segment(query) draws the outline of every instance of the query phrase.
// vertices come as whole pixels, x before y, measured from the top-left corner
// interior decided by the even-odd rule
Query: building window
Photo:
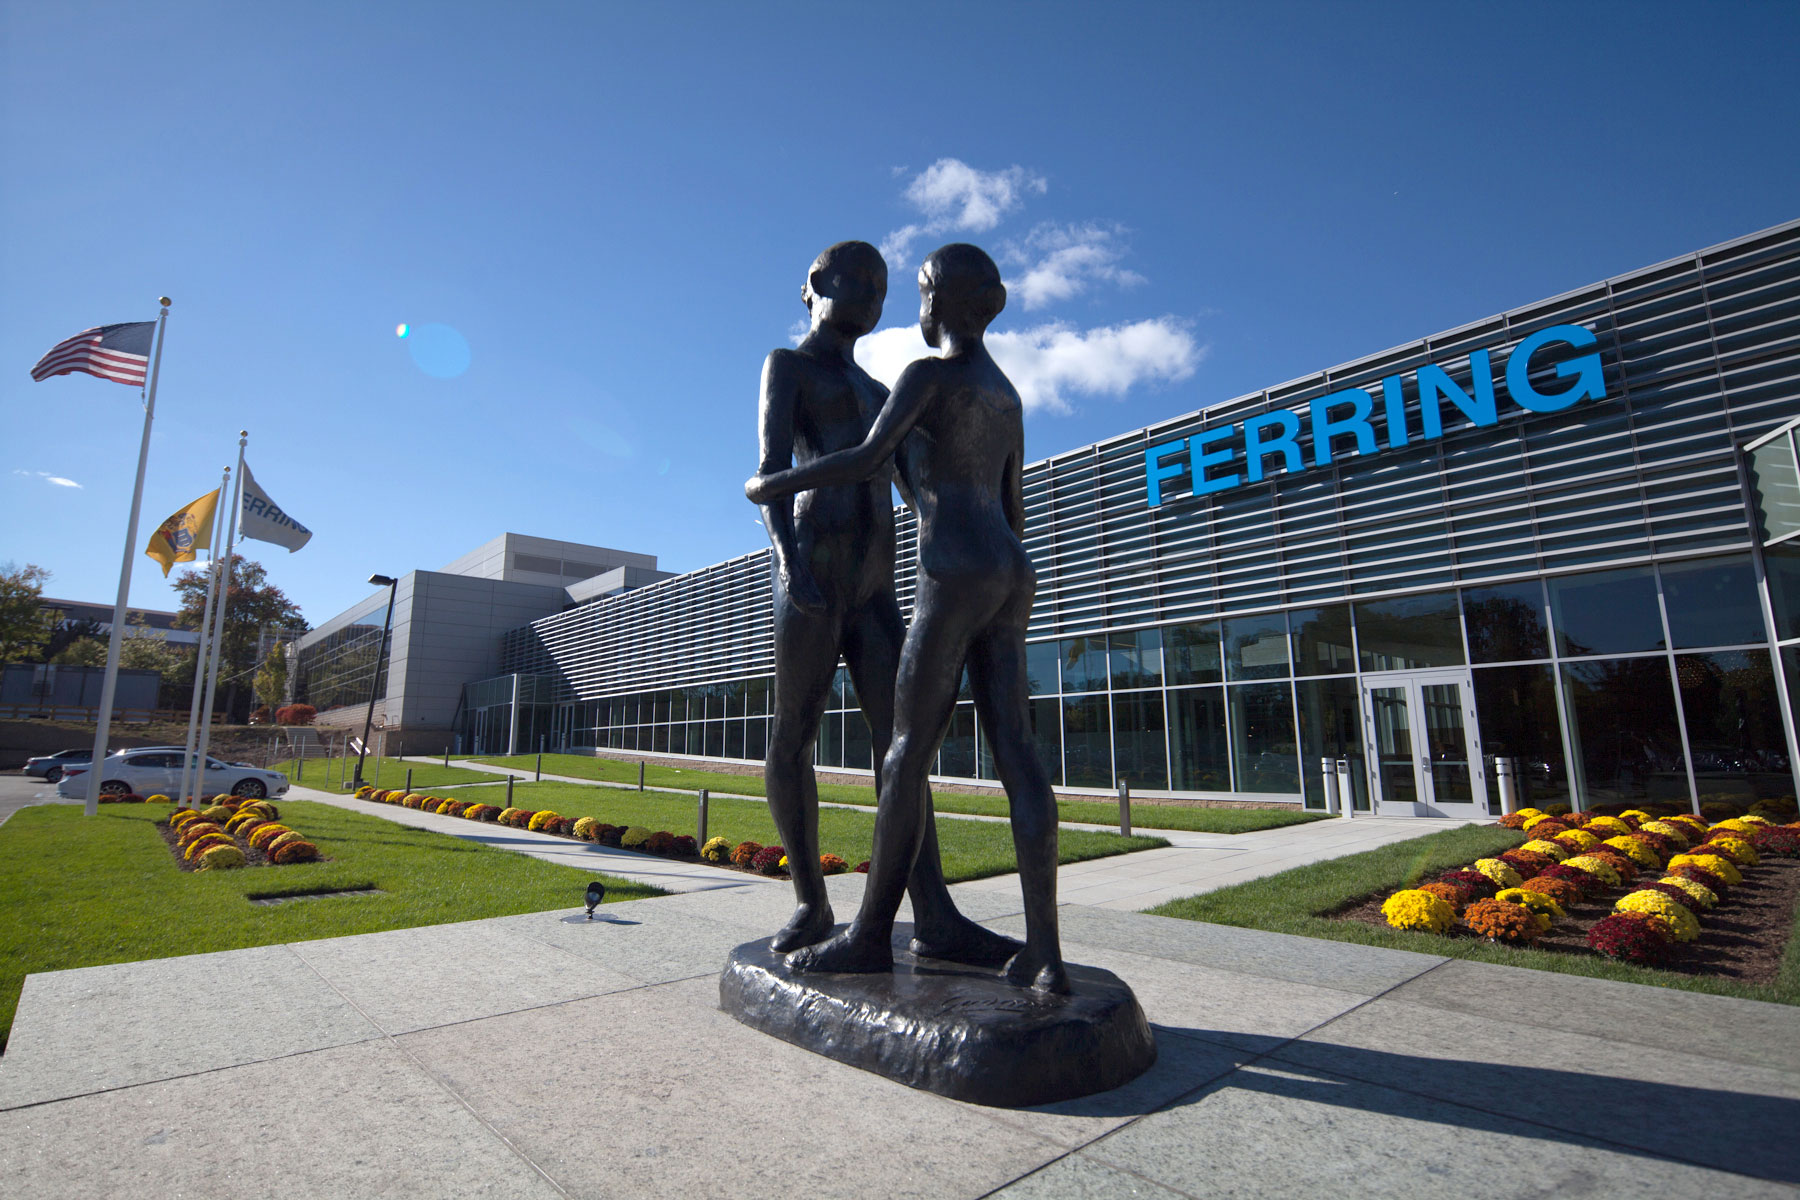
[[[1061,642],[1061,673],[1064,692],[1104,691],[1107,686],[1107,655],[1105,634],[1099,636],[1068,639]]]
[[[1062,705],[1056,698],[1039,698],[1031,701],[1030,708],[1034,741],[1038,755],[1053,784],[1061,785],[1063,781],[1062,756]]]
[[[955,706],[948,730],[941,746],[939,771],[941,775],[958,778],[976,778],[975,727],[975,713],[972,703],[960,703]]]
[[[1474,663],[1505,662],[1548,658],[1550,653],[1547,614],[1543,584],[1539,579],[1484,588],[1469,589],[1463,593],[1463,608],[1467,629],[1470,661]]]
[[[1350,801],[1356,811],[1368,811],[1369,801],[1360,715],[1359,682],[1353,678],[1302,680],[1296,684],[1301,767],[1305,807],[1313,809],[1325,808],[1324,766],[1321,759],[1348,760],[1352,793]]]
[[[1113,687],[1117,689],[1152,687],[1160,686],[1163,679],[1163,651],[1161,630],[1147,629],[1132,632],[1111,634],[1108,641],[1110,667]]]
[[[1058,664],[1060,643],[1052,642],[1029,643],[1026,648],[1028,681],[1030,695],[1056,695],[1060,691]]]
[[[1230,721],[1235,790],[1244,792],[1297,794],[1302,791],[1298,771],[1293,704],[1289,683],[1236,685],[1230,688]]]
[[[1349,605],[1340,604],[1311,609],[1293,611],[1288,614],[1292,634],[1295,674],[1303,676],[1350,674],[1357,668],[1352,639]]]
[[[1688,782],[1667,658],[1660,656],[1567,663],[1562,666],[1572,738],[1581,776],[1585,805],[1644,802],[1689,804]]]
[[[1480,738],[1484,754],[1490,759],[1504,757],[1514,760],[1519,807],[1543,807],[1550,803],[1571,804],[1569,781],[1558,719],[1552,666],[1540,665],[1481,667],[1472,672]],[[1500,809],[1494,773],[1490,770],[1491,811]]]
[[[1286,617],[1283,612],[1227,619],[1223,624],[1223,638],[1226,675],[1231,681],[1284,678],[1289,675],[1289,643]]]
[[[1220,624],[1216,621],[1206,621],[1170,627],[1163,631],[1169,683],[1176,685],[1218,683],[1223,681]]]
[[[1064,697],[1064,755],[1068,785],[1074,787],[1107,788],[1113,786],[1111,731],[1108,697],[1104,694]]]
[[[1652,571],[1648,568],[1633,568],[1550,579],[1549,586],[1559,651],[1564,656],[1618,654],[1663,649],[1665,644]]]
[[[846,713],[844,717],[845,743],[844,765],[851,768],[874,769],[872,732],[865,716],[859,708]]]
[[[1766,643],[1767,634],[1754,574],[1748,555],[1667,565],[1661,568],[1664,602],[1672,644],[1677,649]]]
[[[1361,667],[1366,672],[1404,670],[1463,665],[1465,661],[1457,594],[1450,592],[1355,604],[1355,620]]]
[[[1202,687],[1168,692],[1170,719],[1171,755],[1174,771],[1174,788],[1183,791],[1227,792],[1231,790],[1230,757],[1223,687]]]
[[[1134,787],[1150,790],[1168,790],[1169,784],[1163,698],[1161,691],[1117,692],[1113,698],[1114,737],[1116,775]]]
[[[1758,800],[1792,799],[1794,787],[1781,720],[1772,660],[1767,650],[1676,655],[1676,674],[1702,816],[1715,821],[1748,811]]]

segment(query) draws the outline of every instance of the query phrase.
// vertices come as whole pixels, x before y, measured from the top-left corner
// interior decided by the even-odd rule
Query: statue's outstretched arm
[[[905,368],[862,444],[821,457],[796,468],[763,473],[745,483],[746,496],[760,504],[819,487],[854,484],[881,475],[903,439],[922,414],[931,396],[929,369],[937,360],[921,360]]]

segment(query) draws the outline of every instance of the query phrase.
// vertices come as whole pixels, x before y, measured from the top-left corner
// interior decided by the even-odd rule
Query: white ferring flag
[[[292,552],[301,548],[312,538],[312,533],[274,503],[255,481],[247,462],[242,475],[243,494],[240,531],[243,536],[284,546]]]

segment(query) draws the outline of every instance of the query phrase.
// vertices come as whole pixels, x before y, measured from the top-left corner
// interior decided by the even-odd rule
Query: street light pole
[[[358,762],[353,786],[360,788],[363,784],[363,766],[372,726],[373,711],[381,678],[383,656],[386,650],[397,590],[398,579],[377,574],[368,577],[371,584],[389,586],[390,594],[381,640],[378,647],[365,721],[365,728],[359,747]]]

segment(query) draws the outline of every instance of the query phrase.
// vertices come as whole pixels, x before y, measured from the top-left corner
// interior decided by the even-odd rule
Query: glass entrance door
[[[1470,675],[1461,669],[1372,675],[1363,677],[1366,734],[1378,815],[1487,817],[1488,813]]]

